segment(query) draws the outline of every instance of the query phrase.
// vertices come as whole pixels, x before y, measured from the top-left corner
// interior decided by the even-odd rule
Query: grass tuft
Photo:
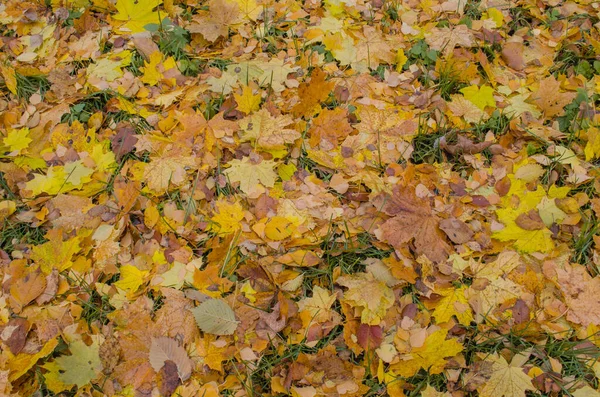
[[[26,76],[16,72],[17,90],[17,97],[21,99],[28,100],[35,93],[39,93],[43,97],[46,92],[50,89],[51,85],[48,79],[45,75],[38,75]]]

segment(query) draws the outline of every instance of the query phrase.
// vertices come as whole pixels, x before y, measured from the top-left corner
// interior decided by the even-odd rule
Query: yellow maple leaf
[[[590,161],[600,157],[600,130],[595,127],[591,127],[587,132],[587,137],[588,139],[584,150],[586,161]]]
[[[6,86],[9,90],[9,91],[15,95],[17,95],[17,82],[15,69],[8,66],[0,65],[0,73],[4,79]]]
[[[162,60],[162,53],[159,51],[154,51],[150,56],[149,62],[144,60],[144,67],[142,68],[144,75],[139,79],[144,83],[153,86],[155,86],[163,77],[162,73],[159,71],[158,67]]]
[[[66,177],[64,183],[69,184],[76,188],[81,186],[85,183],[89,182],[94,171],[94,170],[83,165],[83,163],[80,159],[74,162],[68,163],[64,166],[64,170]]]
[[[238,202],[232,203],[222,200],[221,200],[216,203],[217,212],[211,219],[210,231],[211,230],[217,231],[218,233],[229,234],[241,229],[240,221],[244,218],[244,212],[242,207]]]
[[[426,370],[431,374],[438,374],[442,372],[446,363],[446,357],[453,357],[463,350],[463,346],[454,339],[446,340],[447,330],[441,329],[434,332],[427,337],[423,346],[411,350],[408,360],[402,360],[397,363],[390,365],[390,370],[398,375],[405,377],[409,377],[414,375],[422,368]]]
[[[227,352],[228,348],[226,343],[222,340],[216,340],[215,336],[206,334],[204,338],[199,340],[196,344],[199,356],[203,358],[203,363],[213,370],[221,372],[223,371],[222,362],[229,358]]]
[[[245,18],[252,20],[256,20],[263,10],[262,5],[260,5],[254,0],[231,0],[238,5],[240,12]]]
[[[458,119],[458,122],[455,124],[461,125],[463,122],[463,120],[469,123],[477,123],[487,118],[487,114],[481,108],[477,106],[471,101],[460,95],[451,95],[451,102],[448,102],[448,107],[452,112]]]
[[[301,137],[300,133],[292,129],[286,128],[289,125],[293,123],[293,119],[288,115],[284,115],[273,118],[267,109],[262,109],[257,112],[241,120],[239,124],[242,131],[241,134],[242,141],[249,141],[253,142],[260,148],[271,150],[284,149],[286,144],[291,144],[297,139]]]
[[[335,282],[349,289],[344,294],[344,301],[350,305],[361,310],[361,322],[365,324],[374,325],[378,325],[386,314],[388,310],[393,304],[395,298],[393,292],[385,283],[374,278],[372,274],[368,273],[356,273],[356,274],[340,276]]]
[[[118,30],[125,32],[137,33],[145,30],[145,26],[149,24],[160,24],[159,13],[153,9],[162,4],[162,0],[117,0],[115,7],[117,8],[118,13],[112,16],[112,19],[121,22]]]
[[[450,288],[439,292],[443,297],[437,304],[433,313],[433,317],[436,319],[437,323],[443,323],[449,321],[454,315],[458,319],[459,323],[468,326],[473,319],[472,311],[465,296],[465,288],[464,286],[460,288]]]
[[[492,368],[493,372],[490,378],[479,390],[480,397],[502,397],[525,396],[526,391],[535,391],[530,378],[523,371],[521,367],[508,363],[505,358],[496,354],[488,356],[485,361],[492,363]]]
[[[504,108],[505,114],[509,115],[513,115],[517,117],[528,111],[533,116],[537,118],[541,116],[541,112],[538,107],[525,101],[531,96],[531,93],[525,93],[512,96],[506,101],[510,104]]]
[[[261,101],[261,97],[260,93],[256,94],[253,94],[252,88],[248,86],[244,86],[243,90],[241,95],[234,93],[234,97],[238,105],[237,109],[247,114],[249,114],[259,109]]]
[[[296,228],[292,222],[286,218],[281,216],[275,216],[266,221],[264,233],[266,237],[274,241],[279,241],[291,236],[293,232]]]
[[[459,91],[464,95],[464,97],[468,100],[474,104],[483,111],[487,107],[496,108],[496,102],[493,97],[494,89],[491,87],[486,85],[480,86],[475,85],[471,85],[471,86],[463,88]]]
[[[133,293],[137,291],[141,285],[145,282],[145,277],[150,273],[147,271],[143,271],[132,265],[124,265],[120,267],[120,279],[113,284],[122,289]]]
[[[521,227],[517,224],[517,220],[520,215],[525,214],[532,210],[537,210],[537,207],[546,195],[546,193],[540,185],[535,191],[529,191],[524,180],[516,178],[510,175],[511,187],[507,195],[502,198],[502,206],[495,211],[499,221],[505,225],[503,229],[494,232],[492,237],[500,241],[514,241],[514,247],[520,251],[528,253],[535,252],[549,252],[554,247],[554,243],[552,239],[552,233],[547,227],[542,227],[538,229],[528,230]],[[518,198],[518,205],[514,205],[513,196]]]
[[[80,237],[76,237],[63,241],[62,234],[62,230],[58,229],[53,229],[46,234],[47,242],[33,247],[31,255],[31,259],[40,266],[40,268],[44,274],[50,274],[55,267],[60,273],[73,265],[73,256],[78,253],[81,249],[80,243],[81,241]]]
[[[336,33],[327,35],[322,41],[325,46],[340,63],[342,65],[349,65],[357,60],[357,50],[353,39],[343,32],[336,32]]]
[[[98,79],[108,81],[106,82],[111,82],[123,76],[122,66],[122,62],[117,60],[112,60],[107,58],[103,58],[96,61],[96,63],[89,65],[86,72],[88,77],[94,77]]]
[[[507,278],[499,277],[492,280],[482,291],[469,286],[469,302],[473,308],[476,314],[490,318],[494,315],[493,311],[502,304],[509,301],[513,301],[522,298],[526,295],[526,290],[520,285]]]
[[[16,154],[20,154],[24,149],[27,149],[32,140],[29,136],[29,128],[25,127],[20,129],[11,129],[7,135],[3,140],[4,145],[8,146],[8,151],[13,152]]]
[[[336,300],[336,294],[330,294],[328,290],[327,290],[316,285],[313,289],[313,296],[301,299],[298,303],[299,315],[305,328],[306,328],[313,323],[321,323],[329,321],[333,318],[340,320],[339,314],[334,310],[330,308]]]
[[[504,21],[504,17],[501,11],[496,8],[489,8],[485,11],[487,12],[482,13],[482,19],[490,19],[495,22],[496,27],[500,27],[502,26]]]
[[[257,164],[250,162],[249,157],[245,157],[241,160],[235,159],[231,161],[227,164],[231,167],[222,172],[228,177],[230,182],[234,183],[239,182],[239,187],[241,191],[251,196],[257,196],[264,192],[264,189],[261,189],[261,185],[265,187],[273,187],[277,178],[277,174],[274,170],[275,162],[271,160],[264,160]]]
[[[408,60],[408,58],[405,54],[403,49],[398,49],[395,58],[396,67],[396,71],[401,72],[404,65]]]
[[[7,366],[10,371],[8,379],[11,383],[18,379],[36,364],[38,360],[52,353],[58,344],[59,343],[57,338],[53,338],[47,342],[36,354],[22,353],[10,358]]]
[[[193,157],[189,156],[182,156],[175,154],[165,154],[167,155],[153,157],[151,162],[145,165],[143,169],[143,178],[146,182],[146,189],[158,194],[162,194],[169,190],[180,186],[187,181],[187,168],[195,166],[195,161]]]

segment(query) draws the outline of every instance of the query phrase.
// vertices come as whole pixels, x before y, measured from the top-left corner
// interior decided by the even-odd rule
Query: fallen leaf
[[[204,332],[216,335],[229,335],[233,334],[238,326],[239,322],[235,319],[235,315],[232,309],[224,301],[217,299],[212,299],[204,302],[191,310],[195,318],[199,328]]]
[[[456,244],[463,244],[470,241],[473,237],[474,233],[468,226],[467,224],[455,218],[448,219],[444,219],[439,222],[439,228],[447,235],[450,240]]]
[[[544,112],[545,117],[551,117],[561,115],[564,113],[564,107],[571,102],[575,97],[575,93],[567,92],[561,92],[560,87],[561,84],[552,75],[542,80],[541,79],[539,89],[532,94],[531,98],[536,105]]]
[[[439,220],[433,213],[430,206],[426,200],[418,199],[411,189],[396,186],[391,197],[378,200],[382,205],[382,210],[387,214],[393,216],[379,227],[375,232],[378,239],[387,242],[397,250],[414,239],[415,253],[426,255],[431,261],[440,262],[446,260],[452,250],[445,240],[444,234],[439,228]]]
[[[262,192],[256,188],[260,185],[269,188],[273,188],[278,175],[274,170],[275,162],[268,160],[263,160],[259,163],[251,162],[248,157],[244,157],[242,160],[232,159],[228,164],[230,167],[222,172],[229,178],[230,183],[235,183],[239,182],[239,187],[242,192],[252,196],[257,196],[257,194]]]
[[[359,273],[352,275],[348,275],[342,276],[337,279],[336,283],[349,289],[344,294],[343,300],[352,306],[361,309],[361,322],[370,325],[378,325],[394,302],[394,298],[392,290],[384,283],[373,278],[372,274],[364,273]]]
[[[160,24],[159,13],[153,10],[162,3],[162,0],[117,0],[115,6],[118,12],[114,15],[112,15],[112,19],[122,22],[119,27],[120,31],[135,33],[141,32],[145,30],[146,25],[151,24]]]
[[[479,389],[480,395],[484,397],[500,396],[504,397],[525,395],[526,391],[535,391],[530,378],[525,373],[522,368],[509,364],[503,357],[496,354],[486,356],[486,361],[492,363],[492,374],[490,378],[483,387]]]
[[[155,371],[158,372],[168,363],[173,363],[176,367],[176,372],[182,382],[187,380],[191,375],[193,367],[192,362],[189,358],[185,350],[178,342],[171,338],[163,337],[158,338],[152,338],[149,356],[150,363]]]

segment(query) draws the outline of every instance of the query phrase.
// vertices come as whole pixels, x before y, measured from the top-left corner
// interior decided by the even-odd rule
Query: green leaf
[[[99,343],[98,339],[94,338],[94,342],[89,346],[80,340],[73,341],[69,346],[72,355],[64,355],[57,358],[52,362],[48,363],[43,367],[49,371],[45,376],[49,389],[56,393],[66,390],[74,385],[80,388],[88,384],[97,377],[102,369],[102,364],[99,355]]]
[[[216,299],[212,299],[202,303],[198,306],[190,310],[194,316],[198,326],[203,332],[218,335],[232,335],[237,328],[238,322],[235,318],[235,314],[228,304],[221,300]]]

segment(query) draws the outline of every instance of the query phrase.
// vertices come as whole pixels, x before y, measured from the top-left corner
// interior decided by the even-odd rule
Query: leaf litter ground
[[[0,146],[0,274],[0,395],[13,396],[426,396],[599,396],[600,376],[600,182],[598,168],[600,156],[600,43],[598,3],[587,1],[414,1],[124,0],[5,1],[0,6]]]

